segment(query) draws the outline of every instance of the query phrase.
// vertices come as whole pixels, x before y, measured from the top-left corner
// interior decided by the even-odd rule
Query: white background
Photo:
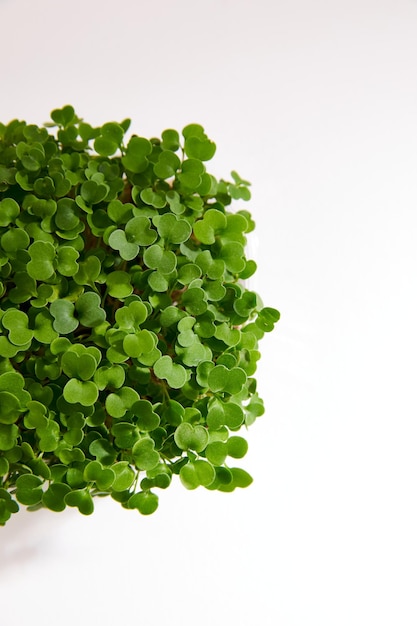
[[[77,512],[18,514],[0,533],[0,610],[2,624],[45,624],[45,617],[61,624],[114,624],[228,626],[326,626],[411,625],[417,624],[416,392],[417,144],[417,2],[409,0],[186,0],[147,2],[140,0],[0,0],[0,120],[17,118],[41,124],[52,109],[71,102],[79,115],[94,125],[131,116],[133,132],[150,137],[191,122],[201,123],[219,148],[210,171],[226,178],[232,168],[253,182],[250,209],[257,223],[257,240],[251,244],[258,267],[254,286],[267,305],[279,308],[283,316],[274,333],[262,340],[263,357],[258,370],[259,389],[267,411],[248,432],[250,451],[243,464],[256,478],[251,488],[230,495],[201,491],[187,492],[178,484],[161,493],[159,511],[148,519],[122,509],[112,501],[99,501],[94,516],[82,517]]]

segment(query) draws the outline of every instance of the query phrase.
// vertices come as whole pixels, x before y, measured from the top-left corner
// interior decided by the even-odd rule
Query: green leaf
[[[109,294],[110,295],[115,298],[119,298],[120,299],[128,297],[132,293],[133,289],[130,276],[127,272],[118,270],[108,274],[106,281]]]
[[[5,457],[1,456],[0,457],[0,476],[4,476],[8,474],[9,470],[9,464],[8,460]]]
[[[141,301],[133,301],[127,307],[126,305],[118,309],[115,314],[115,317],[118,327],[128,330],[135,330],[148,318],[148,310],[145,304]]]
[[[119,146],[117,142],[112,139],[112,137],[104,136],[100,136],[95,139],[94,144],[94,148],[99,155],[107,157],[115,153]]]
[[[249,486],[253,481],[252,477],[244,470],[239,468],[230,468],[229,471],[231,476],[231,480],[225,481],[219,481],[220,484],[216,485],[218,490],[224,492],[231,492],[238,488],[245,488]]]
[[[151,188],[147,188],[141,191],[140,196],[141,200],[146,204],[154,207],[158,209],[163,208],[166,204],[166,198],[164,192],[156,192]]]
[[[104,465],[112,465],[117,457],[117,452],[108,440],[103,438],[93,440],[89,446],[89,451],[98,461]]]
[[[228,448],[227,444],[221,441],[215,441],[207,445],[205,453],[208,460],[215,465],[222,465],[224,462],[228,454]]]
[[[91,515],[94,511],[94,504],[91,495],[87,489],[78,489],[68,493],[64,498],[65,504],[72,507],[77,507],[80,513],[84,515]]]
[[[63,198],[58,200],[56,212],[54,216],[54,220],[57,228],[63,231],[71,231],[77,227],[80,223],[79,215],[78,214],[79,210],[74,200],[70,198]]]
[[[88,348],[84,348],[84,346],[73,346],[85,349],[80,353],[73,349],[69,349],[62,357],[61,363],[63,371],[69,378],[78,378],[84,381],[86,381],[92,378],[97,368],[97,364],[96,360],[92,354],[88,352]]]
[[[183,366],[173,362],[170,356],[164,355],[157,360],[154,365],[154,371],[156,376],[161,379],[165,379],[172,388],[178,389],[184,386],[187,381],[189,376]]]
[[[80,189],[81,197],[85,202],[89,205],[99,204],[106,196],[109,190],[108,186],[104,184],[98,183],[93,180],[88,180],[82,184]]]
[[[216,209],[210,209],[206,211],[203,219],[196,221],[194,225],[194,233],[198,240],[206,244],[213,244],[216,239],[216,233],[221,232],[226,227],[227,221],[224,213]]]
[[[125,232],[126,240],[131,243],[141,246],[150,246],[157,238],[157,234],[151,227],[151,223],[148,217],[144,216],[138,216],[131,219],[126,223]]]
[[[129,356],[135,358],[140,358],[141,356],[150,352],[155,348],[155,339],[152,333],[147,330],[140,330],[133,334],[127,334],[123,340],[123,351]]]
[[[161,274],[166,275],[170,274],[176,267],[177,259],[173,251],[163,249],[157,243],[147,248],[144,253],[143,259],[147,266],[152,269],[158,270]]]
[[[161,147],[165,150],[169,150],[175,152],[179,149],[180,145],[179,135],[177,131],[172,129],[167,129],[162,132],[162,140]]]
[[[139,246],[135,243],[129,242],[127,238],[124,230],[120,229],[115,229],[110,235],[108,240],[109,244],[114,250],[118,250],[121,257],[125,260],[131,260],[138,256],[139,250]]]
[[[210,389],[214,392],[224,391],[231,394],[238,393],[246,383],[247,377],[243,369],[236,367],[229,370],[223,365],[216,365],[210,372],[208,378],[208,384]]]
[[[221,259],[225,262],[226,267],[230,272],[234,273],[238,273],[244,270],[246,264],[244,257],[244,250],[243,246],[239,243],[235,242],[231,242],[223,245],[220,252]]]
[[[205,135],[204,128],[199,124],[195,123],[191,123],[184,127],[182,131],[182,134],[185,139],[194,136],[198,137],[203,138],[207,135]]]
[[[114,464],[111,468],[115,475],[114,481],[112,485],[112,490],[117,492],[121,492],[126,490],[130,488],[134,481],[135,477],[135,473],[129,465],[127,461],[121,461]]]
[[[207,487],[215,480],[216,474],[212,465],[206,461],[198,460],[197,461],[191,462],[183,466],[180,471],[180,479],[183,485],[188,489],[194,489],[201,485]]]
[[[0,423],[5,424],[13,424],[19,419],[21,410],[20,407],[20,403],[17,397],[11,393],[7,391],[0,391]]]
[[[143,470],[151,470],[157,466],[160,460],[159,453],[155,449],[155,442],[149,437],[145,437],[135,443],[132,450],[132,454],[137,468]]]
[[[42,500],[43,493],[42,486],[42,479],[31,474],[22,474],[16,480],[16,498],[21,504],[28,505],[34,505],[38,503]]]
[[[177,216],[171,213],[167,213],[160,216],[156,221],[157,230],[161,238],[168,242],[176,244],[182,243],[188,240],[191,234],[192,230],[188,221]]]
[[[30,239],[26,231],[21,228],[10,228],[1,236],[0,241],[1,248],[7,253],[14,255],[17,251],[22,250],[26,250],[30,243]]]
[[[188,285],[194,280],[201,276],[201,270],[199,266],[193,263],[186,263],[179,268],[177,279],[182,285]]]
[[[111,431],[115,438],[115,442],[116,446],[122,449],[127,449],[132,448],[135,443],[139,438],[139,434],[137,426],[133,424],[126,422],[119,422],[112,425]]]
[[[57,270],[61,275],[71,277],[78,272],[78,265],[77,260],[79,257],[79,252],[70,246],[60,246],[57,251]]]
[[[75,113],[74,108],[70,105],[66,105],[61,109],[54,109],[51,113],[51,117],[54,122],[61,126],[65,127],[69,125],[73,121],[75,117]]]
[[[181,172],[177,176],[178,179],[183,187],[187,190],[197,190],[203,182],[203,176],[205,172],[205,168],[201,160],[193,159],[189,159],[184,161],[183,160]]]
[[[14,309],[8,309],[1,319],[2,326],[9,331],[8,337],[10,342],[18,346],[24,346],[32,340],[33,336],[33,331],[28,328],[29,319],[27,315],[22,311]]]
[[[214,335],[216,338],[224,342],[227,346],[231,347],[235,346],[239,343],[241,338],[241,334],[239,330],[235,328],[231,328],[228,323],[222,323],[217,326]]]
[[[54,319],[53,326],[54,330],[61,334],[70,334],[77,328],[79,324],[78,320],[74,316],[75,308],[73,303],[68,300],[62,299],[58,299],[51,303],[50,308],[50,313]]]
[[[15,446],[19,432],[18,427],[14,424],[0,424],[0,451],[6,451],[10,450]]]
[[[100,305],[101,301],[100,296],[94,292],[85,292],[79,296],[75,304],[75,308],[78,315],[79,323],[86,327],[92,328],[100,325],[106,318],[106,312]]]
[[[33,278],[40,281],[45,281],[52,277],[54,273],[55,249],[51,243],[43,241],[36,241],[29,246],[28,251],[31,259],[27,265],[27,273]]]
[[[197,473],[193,464],[189,463],[181,467],[180,472],[180,478],[181,482],[185,488],[191,490],[195,489],[200,486],[200,482]]]
[[[20,208],[17,202],[12,198],[5,198],[0,201],[0,227],[8,227],[12,223],[14,223],[20,212]]]
[[[84,406],[92,406],[98,400],[98,389],[96,384],[91,381],[82,381],[72,378],[65,384],[63,391],[63,395],[66,401],[72,404],[78,403]]]
[[[212,430],[216,430],[226,426],[232,429],[238,429],[242,424],[244,420],[244,412],[241,406],[233,402],[222,402],[217,400],[212,402],[210,406],[207,418],[207,423],[211,431]]]
[[[107,491],[112,485],[115,478],[115,473],[112,468],[106,467],[105,469],[100,462],[96,460],[97,461],[90,461],[86,466],[83,473],[83,479],[88,482],[95,482],[99,490],[103,491]]]
[[[264,307],[259,313],[257,318],[255,322],[260,329],[265,332],[269,332],[273,330],[275,323],[279,321],[280,317],[280,313],[276,309],[269,307]]]
[[[107,207],[107,213],[110,219],[117,224],[126,224],[132,216],[132,212],[134,205],[130,203],[123,203],[118,199],[110,201]]]
[[[43,494],[42,498],[42,502],[45,507],[53,511],[58,512],[63,511],[66,507],[65,499],[66,495],[70,492],[71,488],[67,484],[60,482],[53,482],[49,487]]]
[[[119,365],[101,366],[94,374],[94,381],[97,385],[99,390],[101,391],[107,388],[113,389],[117,389],[121,387],[124,383],[125,379],[125,372],[123,368]]]
[[[141,137],[133,136],[128,143],[125,156],[121,158],[123,166],[129,171],[135,173],[139,173],[145,171],[149,162],[147,158],[152,152],[152,145],[150,141]]]
[[[193,158],[205,161],[212,159],[216,151],[216,144],[208,139],[195,136],[188,136],[185,141],[184,148],[186,154],[189,158]]]
[[[189,287],[182,295],[181,300],[187,312],[192,315],[199,316],[203,314],[207,311],[208,306],[206,298],[207,298],[206,293],[203,288],[197,287]]]
[[[228,440],[227,445],[227,454],[234,458],[243,458],[246,454],[248,449],[248,445],[247,441],[243,438],[238,436],[233,436]]]
[[[185,450],[193,450],[196,452],[200,452],[205,449],[208,443],[208,432],[204,427],[199,425],[195,426],[186,422],[182,422],[177,428],[174,434],[175,442],[180,449]]]
[[[60,437],[60,432],[59,425],[52,420],[48,420],[45,425],[37,429],[37,434],[39,437],[39,447],[41,451],[46,452],[52,452],[56,450],[58,446]]]
[[[158,161],[154,166],[154,172],[157,177],[162,179],[166,179],[171,177],[175,175],[176,171],[180,168],[181,162],[177,155],[173,152],[166,149],[160,153]]]
[[[88,285],[95,289],[95,282],[98,278],[100,274],[101,270],[101,265],[100,261],[98,257],[94,255],[90,255],[83,261],[78,264],[78,272],[74,276],[74,281],[79,285]]]
[[[155,512],[158,507],[158,496],[148,491],[142,491],[131,496],[128,503],[129,508],[133,509],[137,509],[141,514],[145,515],[149,515]]]
[[[160,421],[159,415],[153,411],[152,404],[147,400],[138,400],[132,407],[132,412],[137,418],[137,425],[140,430],[145,432],[154,430],[159,427]]]
[[[123,417],[133,406],[139,399],[139,395],[135,389],[126,386],[121,388],[121,389],[107,395],[105,402],[106,411],[113,417],[118,418]]]

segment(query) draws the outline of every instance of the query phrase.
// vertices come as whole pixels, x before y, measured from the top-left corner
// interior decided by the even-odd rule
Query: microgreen
[[[167,489],[174,477],[188,489],[203,487],[228,492],[248,486],[253,481],[246,471],[229,464],[245,456],[249,445],[238,432],[264,414],[264,404],[257,394],[254,376],[260,355],[259,342],[280,318],[277,309],[263,306],[261,298],[244,283],[256,271],[256,263],[246,257],[247,234],[255,228],[250,213],[239,206],[233,212],[229,205],[250,199],[249,183],[233,170],[230,181],[218,180],[205,169],[217,148],[199,124],[190,124],[181,131],[165,129],[160,138],[125,137],[131,120],[109,122],[95,128],[78,117],[70,104],[51,112],[52,122],[41,127],[18,120],[0,126],[0,525],[4,525],[21,504],[32,510],[44,507],[57,512],[73,506],[86,516],[94,511],[94,496],[109,495],[125,507],[149,516],[158,508],[157,489]]]

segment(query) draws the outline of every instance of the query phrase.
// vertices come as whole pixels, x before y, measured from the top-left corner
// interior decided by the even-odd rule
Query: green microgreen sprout
[[[93,513],[95,496],[110,496],[124,507],[149,516],[158,508],[158,490],[167,488],[175,477],[189,490],[201,487],[228,492],[249,486],[253,478],[243,469],[233,466],[248,450],[247,440],[237,432],[251,425],[265,411],[253,377],[260,357],[259,342],[280,318],[277,309],[264,306],[259,295],[248,287],[246,281],[256,270],[256,262],[246,258],[247,235],[255,226],[249,212],[241,207],[231,212],[231,203],[250,200],[250,183],[233,171],[230,181],[217,180],[205,166],[217,149],[199,124],[188,124],[181,133],[167,128],[159,138],[126,137],[130,119],[94,127],[78,117],[70,104],[51,112],[51,121],[42,127],[16,120],[0,126],[0,526],[23,506],[33,511],[43,507],[56,512],[75,506],[84,516]]]

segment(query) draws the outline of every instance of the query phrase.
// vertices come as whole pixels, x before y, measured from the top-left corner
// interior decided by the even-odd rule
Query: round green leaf
[[[125,230],[126,241],[131,244],[136,244],[140,246],[150,246],[157,238],[157,234],[151,227],[151,223],[148,217],[144,216],[138,216],[129,220],[126,225]]]
[[[0,451],[6,451],[11,450],[15,446],[19,432],[18,427],[14,424],[4,424],[0,423]]]
[[[132,407],[132,411],[137,418],[137,425],[140,431],[153,431],[158,427],[160,423],[160,419],[157,413],[154,413],[152,405],[149,401],[145,400],[138,400]]]
[[[201,485],[207,487],[215,480],[216,473],[212,465],[206,461],[202,460],[198,460],[193,462],[190,462],[182,467],[180,471],[180,480],[187,489],[194,489]]]
[[[145,515],[149,515],[155,512],[158,507],[158,496],[148,491],[142,491],[131,496],[128,502],[128,505],[130,509],[136,508],[141,514]]]
[[[94,504],[91,495],[88,490],[84,489],[77,489],[66,494],[64,498],[65,504],[72,507],[77,507],[80,513],[84,515],[91,515],[94,511]]]
[[[68,300],[63,299],[59,299],[52,302],[50,306],[50,313],[54,319],[53,324],[53,329],[60,334],[70,334],[77,328],[79,324],[78,320],[74,316],[75,307],[73,303]]]
[[[63,390],[63,395],[66,401],[72,404],[79,403],[84,406],[91,406],[98,400],[98,389],[96,384],[91,381],[81,381],[73,378],[67,382]]]
[[[0,476],[5,476],[9,471],[9,463],[7,459],[5,457],[1,456],[0,457]]]
[[[122,387],[121,389],[108,395],[105,402],[106,411],[113,417],[119,418],[124,416],[128,410],[130,410],[139,399],[139,394],[133,388],[127,387]]]
[[[192,229],[188,221],[184,219],[182,219],[171,213],[167,213],[160,216],[157,222],[157,229],[161,238],[168,242],[178,244],[187,241],[191,235]]]
[[[37,505],[42,499],[43,494],[42,485],[42,479],[31,474],[22,474],[16,480],[16,498],[21,504],[28,505]]]
[[[11,228],[7,231],[1,236],[0,241],[1,247],[5,252],[13,254],[20,250],[26,250],[30,243],[30,239],[26,231],[21,228]]]
[[[126,490],[130,488],[134,481],[135,477],[135,473],[129,465],[127,461],[121,461],[114,464],[111,468],[115,475],[114,480],[112,484],[112,490],[117,492],[121,492]]]
[[[89,452],[97,458],[95,459],[104,465],[112,465],[117,457],[117,451],[113,447],[108,439],[101,438],[93,440],[89,447]],[[94,474],[94,480],[96,480],[96,474]]]
[[[109,294],[113,297],[118,298],[125,298],[129,296],[133,292],[133,287],[130,281],[130,277],[128,273],[124,271],[114,271],[107,275],[107,279],[106,281],[108,289]]]
[[[114,250],[118,250],[122,258],[126,260],[131,260],[138,256],[139,246],[134,242],[128,241],[125,231],[121,229],[118,229],[113,231],[110,235],[108,240],[109,244]]]
[[[35,279],[41,281],[47,280],[53,276],[54,272],[55,248],[51,243],[44,241],[36,241],[29,246],[28,251],[31,258],[30,262],[27,265],[27,271],[30,276]]]
[[[105,136],[102,135],[96,138],[94,142],[94,148],[99,155],[104,156],[109,156],[115,153],[119,147],[117,142],[111,137]]]
[[[184,148],[187,155],[190,158],[201,159],[199,160],[206,161],[212,159],[215,153],[216,149],[216,144],[208,139],[204,139],[194,136],[190,136],[186,139]]]
[[[75,308],[78,316],[79,322],[82,325],[90,328],[98,326],[106,319],[106,312],[100,305],[101,301],[100,297],[96,292],[89,291],[80,295],[75,304]]]
[[[207,446],[208,440],[208,431],[201,425],[194,426],[186,422],[182,422],[177,428],[174,434],[175,442],[180,449],[185,450],[191,449],[197,452],[201,452]]]
[[[172,388],[179,389],[188,381],[188,375],[184,367],[179,364],[173,362],[171,358],[167,355],[166,355],[159,358],[154,365],[154,370],[155,374],[158,378],[165,379]]]
[[[205,451],[206,457],[209,461],[215,465],[222,465],[227,457],[228,452],[228,448],[227,444],[221,441],[216,441],[208,444]]]
[[[9,330],[9,341],[15,345],[20,346],[24,346],[32,340],[33,335],[33,331],[28,328],[29,319],[27,315],[22,311],[15,309],[8,309],[1,319],[2,326],[8,330]]]
[[[147,470],[151,470],[158,465],[160,460],[159,453],[155,449],[155,442],[149,437],[144,437],[133,445],[132,453],[135,463],[138,469]]]
[[[247,441],[243,438],[238,436],[233,436],[228,440],[227,445],[227,454],[234,458],[243,458],[246,454],[248,449],[248,445]]]
[[[67,484],[59,482],[53,482],[49,487],[43,494],[42,499],[43,505],[49,509],[56,512],[61,512],[66,508],[65,497],[70,491],[71,489]]]
[[[0,391],[0,423],[5,424],[12,424],[16,422],[20,416],[20,403],[17,397],[11,393],[7,391]]]
[[[20,212],[20,208],[17,202],[12,198],[5,198],[0,201],[0,227],[8,227],[10,223],[13,223]]]

